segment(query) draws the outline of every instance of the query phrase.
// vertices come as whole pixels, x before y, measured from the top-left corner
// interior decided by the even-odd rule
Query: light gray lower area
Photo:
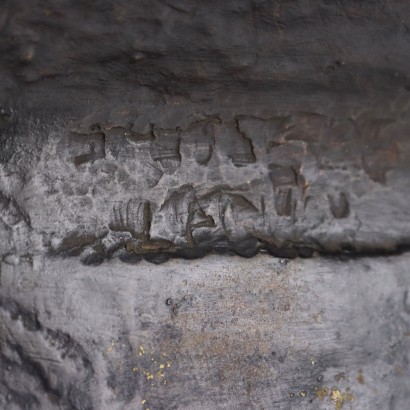
[[[177,409],[341,409],[404,410],[410,408],[409,354],[410,350],[410,253],[395,256],[347,259],[322,258],[282,260],[263,254],[251,259],[229,256],[210,256],[200,260],[172,260],[159,266],[143,262],[131,266],[114,259],[97,267],[85,266],[76,258],[6,257],[1,265],[0,308],[0,408],[9,410],[26,409],[96,409],[100,410]]]

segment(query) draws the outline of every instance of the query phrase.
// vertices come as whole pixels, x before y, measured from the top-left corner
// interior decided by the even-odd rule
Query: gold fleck
[[[334,402],[335,406],[335,410],[341,410],[344,404],[344,402],[348,401],[352,401],[354,400],[354,396],[350,393],[343,393],[339,390],[335,388],[332,388],[331,393],[331,400]]]
[[[316,393],[315,393],[318,398],[322,401],[329,395],[329,389],[325,386],[321,387],[323,388],[317,389],[316,388]]]
[[[144,400],[141,401],[141,404],[145,404],[146,402],[145,398]]]
[[[139,351],[139,356],[141,356],[145,354],[145,351],[143,346],[141,345],[140,344]]]
[[[167,362],[167,367],[168,369],[171,365],[171,362]]]
[[[302,391],[299,393],[301,397],[306,397],[307,393],[304,391]]]
[[[133,367],[132,370],[134,372],[138,371],[138,368],[137,367]]]
[[[112,352],[112,351],[115,346],[115,342],[113,340],[111,344],[107,349],[106,352],[108,353]]]
[[[331,398],[335,405],[335,409],[338,410],[342,409],[343,405],[343,397],[339,389],[332,389],[331,392]]]
[[[165,365],[164,364],[160,364],[159,368],[162,369],[166,368],[165,367]]]
[[[349,401],[353,401],[354,399],[354,398],[353,394],[349,393],[345,393],[343,394],[344,400]]]

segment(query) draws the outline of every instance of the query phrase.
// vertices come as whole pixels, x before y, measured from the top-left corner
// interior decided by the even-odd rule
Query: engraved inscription
[[[99,258],[87,256],[87,260],[94,261],[125,250],[140,255],[176,254],[189,257],[213,251],[234,252],[249,257],[261,248],[275,254],[293,256],[310,254],[314,250],[335,247],[323,232],[330,218],[343,219],[355,229],[361,224],[356,206],[368,183],[384,183],[387,173],[399,157],[399,148],[388,139],[389,122],[373,123],[375,143],[368,152],[364,143],[357,143],[357,139],[368,126],[361,118],[331,118],[311,112],[284,113],[265,118],[240,114],[222,118],[217,115],[198,112],[190,120],[164,119],[161,126],[144,116],[126,115],[118,120],[91,120],[76,127],[64,147],[76,169],[69,177],[88,178],[84,187],[94,186],[82,191],[82,204],[102,210],[102,225],[110,230],[78,248],[80,254],[97,253]],[[66,178],[54,183],[58,190],[59,183],[76,200],[78,189]],[[113,193],[106,206],[99,201],[105,190]]]

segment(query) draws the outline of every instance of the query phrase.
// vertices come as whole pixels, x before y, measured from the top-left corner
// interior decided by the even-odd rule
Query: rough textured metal
[[[212,251],[235,252],[249,257],[262,249],[280,256],[308,256],[316,251],[331,253],[392,251],[409,246],[410,230],[408,177],[410,152],[407,135],[409,121],[407,25],[410,8],[403,2],[392,2],[380,8],[373,3],[262,2],[238,1],[209,4],[182,2],[177,7],[165,2],[62,1],[50,5],[38,0],[23,8],[24,2],[5,1],[1,6],[2,57],[0,63],[2,91],[1,127],[2,201],[5,214],[1,248],[3,255],[25,247],[62,254],[80,254],[85,263],[99,263],[127,245],[127,250],[157,262],[174,255],[196,257]],[[21,221],[27,224],[17,231],[10,226]]]
[[[250,259],[235,257],[212,256],[198,262],[174,260],[160,266],[142,262],[137,266],[126,265],[117,259],[97,267],[84,266],[77,259],[9,260],[2,263],[2,277],[0,317],[2,358],[0,395],[4,409],[171,409],[407,409],[410,398],[409,357],[410,345],[409,254],[401,256],[342,260],[318,258],[287,261],[263,255]]]
[[[0,4],[0,365],[0,400],[4,409],[253,409],[376,409],[403,410],[410,407],[408,351],[409,344],[408,253],[410,240],[409,39],[410,5],[405,1],[286,1],[242,0],[212,1],[124,0],[3,0]],[[235,254],[255,259],[239,259]]]

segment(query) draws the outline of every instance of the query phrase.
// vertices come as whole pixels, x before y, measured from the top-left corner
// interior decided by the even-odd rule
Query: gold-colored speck
[[[141,345],[140,344],[139,351],[139,356],[141,356],[145,354],[145,351],[143,346]]]
[[[137,369],[139,368],[136,367],[132,368],[133,373],[134,372],[137,372],[139,370]]]
[[[331,392],[331,398],[335,405],[335,409],[338,410],[342,409],[344,400],[343,401],[343,397],[339,389],[332,389]]]
[[[112,351],[115,346],[115,342],[113,340],[111,344],[107,349],[106,352],[108,353],[112,352]]]
[[[145,398],[144,400],[141,401],[141,404],[145,404],[146,402]]]
[[[343,394],[344,400],[349,401],[353,401],[354,399],[354,398],[353,394],[349,393],[345,393]]]
[[[171,362],[167,362],[167,368],[171,367]]]
[[[306,397],[307,393],[304,391],[302,391],[299,393],[301,397]]]
[[[324,386],[319,389],[318,390],[317,388],[315,393],[318,398],[322,401],[329,395],[329,389],[325,386]]]
[[[159,367],[160,369],[164,369],[165,367],[165,365],[164,364],[160,364]]]
[[[331,400],[334,402],[335,406],[335,410],[341,410],[345,402],[354,400],[354,396],[350,393],[343,393],[342,395],[341,391],[335,388],[332,388],[331,393]]]
[[[154,375],[148,371],[144,370],[143,373],[146,376],[147,380],[152,380],[154,377]]]

